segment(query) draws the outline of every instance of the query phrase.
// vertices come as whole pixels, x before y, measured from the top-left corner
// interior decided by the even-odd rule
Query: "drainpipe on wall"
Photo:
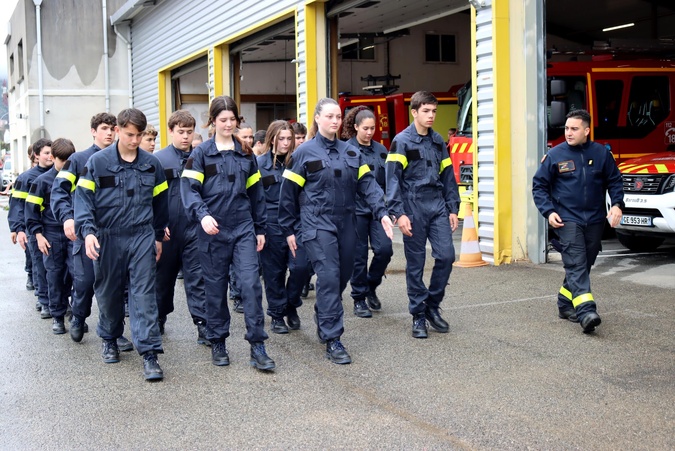
[[[133,108],[134,100],[133,101],[132,78],[132,51],[129,22],[125,21],[114,25],[114,30],[118,38],[127,45],[128,73],[128,88],[129,108]]]
[[[40,130],[40,135],[43,139],[45,135],[45,117],[44,98],[43,75],[42,43],[41,24],[41,6],[42,0],[33,0],[36,10],[37,45],[38,81],[39,112]]]
[[[105,110],[108,114],[110,111],[110,73],[109,69],[108,46],[108,32],[107,9],[107,0],[102,0],[102,9],[103,31],[103,49],[104,69],[105,91]]]

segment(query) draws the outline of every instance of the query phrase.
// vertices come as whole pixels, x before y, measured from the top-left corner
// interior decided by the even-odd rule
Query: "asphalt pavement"
[[[88,321],[91,330],[81,343],[73,343],[68,335],[52,335],[50,320],[39,319],[33,293],[26,290],[22,250],[11,244],[5,224],[0,230],[0,449],[164,449],[535,449],[558,450],[675,449],[675,322],[673,314],[675,251],[635,257],[603,252],[593,275],[593,289],[603,323],[594,334],[584,335],[579,325],[558,319],[554,300],[564,273],[559,260],[542,266],[526,263],[453,270],[442,312],[452,328],[448,334],[431,333],[426,341],[411,338],[411,317],[407,312],[403,250],[398,238],[387,278],[378,292],[384,308],[368,320],[354,317],[348,287],[345,293],[345,344],[353,359],[352,365],[338,366],[326,360],[312,320],[314,291],[300,310],[302,329],[283,336],[271,334],[266,347],[278,366],[274,373],[261,373],[250,367],[242,315],[233,313],[231,336],[227,342],[232,364],[228,368],[211,365],[209,348],[196,344],[197,332],[188,315],[182,281],[177,282],[176,312],[169,316],[160,360],[166,379],[157,383],[144,382],[138,353],[123,353],[120,364],[103,364],[100,357],[100,340],[95,334],[97,309]],[[0,223],[6,224],[6,212],[2,210]],[[427,259],[427,280],[432,263]],[[458,252],[460,235],[454,236]]]

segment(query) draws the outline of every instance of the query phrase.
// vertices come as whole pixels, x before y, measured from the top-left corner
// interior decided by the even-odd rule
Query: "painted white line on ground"
[[[556,298],[558,295],[546,295],[542,296],[527,298],[517,299],[513,300],[501,301],[486,303],[457,306],[448,308],[443,310],[453,310],[466,309],[478,307],[485,307],[512,303],[525,302],[533,300]]]

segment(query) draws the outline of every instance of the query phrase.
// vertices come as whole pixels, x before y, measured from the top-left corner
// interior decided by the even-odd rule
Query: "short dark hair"
[[[75,147],[71,140],[64,138],[58,138],[52,142],[52,156],[62,161],[66,161],[69,157],[69,156],[75,152]]]
[[[254,136],[253,140],[254,144],[258,142],[263,143],[265,142],[266,135],[266,131],[264,130],[258,130],[254,135]]]
[[[173,112],[168,121],[168,127],[171,131],[177,126],[189,128],[191,127],[194,129],[196,125],[196,121],[194,117],[186,110],[178,110]]]
[[[293,132],[294,130],[295,135],[301,135],[306,136],[307,134],[307,129],[305,125],[300,122],[296,122],[292,124]]]
[[[118,115],[117,120],[117,126],[121,128],[127,127],[129,125],[134,125],[139,132],[143,132],[147,125],[147,121],[146,117],[142,111],[133,108],[129,108],[121,111]]]
[[[422,105],[426,104],[437,105],[438,101],[436,97],[430,92],[426,91],[416,91],[412,96],[410,102],[410,109],[418,110]]]
[[[95,115],[91,118],[90,125],[91,129],[97,130],[98,126],[104,123],[113,127],[117,125],[117,118],[113,115],[109,113],[99,113]]]
[[[43,138],[39,139],[34,143],[32,147],[33,151],[33,155],[36,157],[40,155],[41,152],[44,147],[51,147],[52,145],[52,141],[46,138]]]
[[[587,126],[585,127],[590,127],[591,122],[591,118],[590,114],[587,110],[583,109],[576,109],[570,111],[566,116],[567,119],[572,118],[579,119]]]

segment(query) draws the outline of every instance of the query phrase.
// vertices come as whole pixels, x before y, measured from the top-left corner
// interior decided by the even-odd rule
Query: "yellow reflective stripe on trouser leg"
[[[370,171],[370,169],[368,165],[364,164],[365,165],[360,166],[358,173],[358,178],[359,180],[362,176]]]
[[[305,178],[293,172],[288,169],[287,169],[283,172],[282,177],[292,181],[299,185],[300,187],[304,187],[306,180]]]
[[[198,181],[201,183],[205,182],[204,181],[204,174],[200,172],[193,170],[186,169],[182,171],[181,177],[187,178],[191,178]]]
[[[402,164],[404,170],[407,167],[408,163],[407,157],[403,155],[395,153],[389,153],[386,159],[386,162],[398,162]]]
[[[165,181],[154,187],[153,192],[153,197],[157,196],[158,195],[164,191],[168,189],[168,185],[167,181]]]
[[[590,293],[585,293],[574,298],[572,301],[574,308],[576,308],[580,305],[587,302],[594,302],[594,298],[592,294]]]
[[[559,293],[567,299],[571,301],[572,301],[572,293],[567,289],[563,286],[562,288],[561,286]]]
[[[95,182],[91,180],[80,178],[77,185],[79,187],[85,188],[95,192]]]
[[[261,179],[261,175],[259,171],[258,171],[252,175],[247,179],[246,184],[246,189],[250,188],[252,186],[256,183]]]

